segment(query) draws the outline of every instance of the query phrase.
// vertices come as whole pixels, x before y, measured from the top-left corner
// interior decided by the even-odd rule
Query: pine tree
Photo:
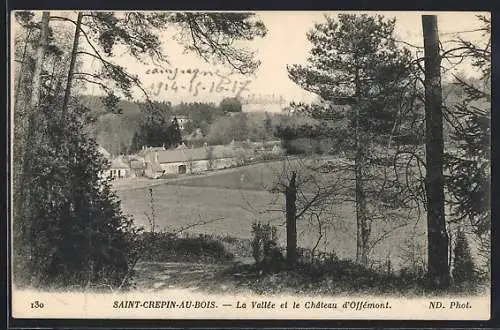
[[[174,146],[174,147],[181,144],[182,142],[182,136],[178,121],[176,117],[174,117],[168,129],[167,142],[169,147],[170,146]]]
[[[463,92],[464,98],[452,108],[446,110],[446,118],[453,128],[451,139],[455,149],[450,151],[446,154],[445,163],[446,169],[449,174],[446,181],[446,186],[452,197],[449,201],[453,208],[452,221],[468,225],[479,242],[480,251],[485,263],[477,270],[484,270],[485,278],[489,277],[491,254],[491,158],[491,20],[483,16],[477,16],[483,23],[482,30],[484,39],[482,43],[475,43],[459,38],[455,47],[447,51],[447,55],[472,59],[472,64],[481,74],[479,79],[467,79],[456,77],[456,86]]]
[[[152,103],[151,106],[145,105],[141,105],[141,110],[144,116],[137,130],[134,134],[132,143],[131,152],[137,152],[144,146],[151,146],[155,147],[164,146],[168,148],[174,145],[180,144],[182,139],[177,120],[172,120],[170,124],[168,123],[167,119],[171,111],[171,107],[170,103],[159,106],[157,103]]]
[[[290,78],[303,88],[320,96],[326,107],[313,107],[312,112],[315,117],[322,120],[339,120],[347,124],[347,128],[342,134],[331,138],[339,138],[345,142],[345,148],[354,160],[357,238],[356,261],[367,266],[371,231],[370,200],[376,200],[380,194],[369,195],[368,190],[370,158],[374,155],[375,146],[392,134],[392,130],[398,116],[398,106],[407,96],[408,84],[413,68],[411,64],[409,52],[397,46],[393,38],[395,19],[385,20],[383,16],[340,14],[337,19],[326,16],[326,22],[317,24],[306,36],[313,45],[307,65],[295,65],[288,68]]]
[[[458,230],[457,232],[454,253],[453,271],[452,272],[453,278],[456,284],[463,284],[467,283],[472,284],[472,282],[475,278],[475,268],[470,249],[468,241],[465,234],[463,230]]]

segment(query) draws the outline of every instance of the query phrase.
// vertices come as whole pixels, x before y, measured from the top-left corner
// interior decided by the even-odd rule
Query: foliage
[[[253,59],[254,53],[246,49],[237,47],[233,45],[235,40],[253,40],[257,37],[264,37],[267,31],[262,21],[255,19],[255,15],[251,13],[223,13],[195,12],[185,13],[179,12],[172,15],[171,19],[181,30],[180,37],[180,42],[185,46],[186,50],[193,51],[206,60],[212,58],[221,63],[227,63],[234,69],[242,73],[251,73],[257,68],[260,62]]]
[[[321,96],[322,102],[308,106],[301,104],[291,104],[297,111],[306,113],[322,121],[341,121],[346,123],[346,130],[338,133],[335,138],[343,137],[346,142],[352,145],[355,138],[355,125],[359,123],[359,137],[365,144],[378,143],[387,144],[387,140],[396,135],[404,122],[405,116],[413,115],[415,94],[414,84],[416,79],[416,73],[408,51],[397,46],[393,38],[395,19],[385,20],[383,16],[340,14],[337,19],[326,17],[326,22],[317,24],[307,35],[308,39],[313,45],[307,65],[295,65],[288,67],[290,78],[303,88]],[[355,113],[355,108],[359,109],[359,117]],[[411,121],[415,118],[406,118]]]
[[[394,182],[397,178],[389,176],[387,166],[373,166],[371,159],[382,151],[383,156],[394,143],[395,136],[412,134],[414,129],[412,123],[419,113],[415,103],[417,93],[416,82],[418,76],[408,50],[399,47],[394,40],[395,19],[386,19],[380,15],[339,14],[336,19],[327,15],[324,22],[318,24],[306,35],[312,46],[306,65],[293,65],[288,67],[289,77],[302,88],[321,97],[320,101],[312,105],[292,104],[295,113],[305,113],[327,124],[322,125],[328,129],[318,130],[316,126],[313,131],[323,131],[325,135],[330,137],[338,147],[349,158],[354,161],[356,214],[358,226],[357,245],[357,260],[367,266],[372,243],[371,226],[373,219],[390,219],[391,215],[382,207],[379,199],[384,195],[388,187],[398,187]],[[289,129],[278,132],[289,141],[297,133]],[[323,151],[316,147],[312,146],[313,151]],[[399,143],[405,139],[396,139]],[[335,127],[335,123],[343,123]],[[314,139],[318,137],[305,136]]]
[[[136,129],[138,118],[134,121],[129,120],[130,116],[121,115],[110,113],[101,115],[92,126],[92,134],[95,138],[97,143],[110,153],[112,155],[120,155],[128,153]]]
[[[491,141],[491,35],[489,19],[479,15],[479,19],[483,22],[484,44],[477,44],[458,38],[456,47],[447,51],[448,56],[465,59],[471,57],[474,66],[480,74],[480,79],[472,79],[456,77],[456,84],[463,92],[464,98],[452,107],[446,109],[446,118],[453,128],[451,136],[451,141],[455,148],[447,152],[445,160],[445,169],[448,174],[446,178],[446,186],[452,197],[447,201],[452,207],[452,222],[456,222],[466,228],[471,228],[479,241],[481,252],[485,254],[485,270],[490,268],[491,202],[490,198],[491,190],[491,171],[490,167],[491,161],[490,147]]]
[[[238,98],[234,97],[226,97],[220,102],[219,107],[221,111],[225,113],[242,112],[242,104],[240,100]]]
[[[98,85],[107,92],[111,92],[114,87],[120,90],[127,98],[132,98],[131,87],[139,87],[147,98],[148,96],[141,85],[138,77],[130,74],[122,67],[111,62],[114,52],[118,48],[124,49],[138,61],[144,63],[149,59],[155,65],[161,65],[166,62],[166,57],[163,51],[160,37],[161,33],[173,25],[180,31],[178,40],[187,50],[195,52],[205,60],[214,59],[226,64],[243,73],[253,72],[260,65],[258,61],[253,60],[253,52],[233,45],[234,40],[252,40],[256,37],[263,37],[267,31],[261,21],[254,19],[254,14],[248,13],[199,13],[143,12],[131,11],[120,14],[116,12],[90,12],[85,15],[81,32],[85,40],[91,47],[91,51],[80,51],[79,54],[99,60],[102,65],[101,70],[95,74],[82,73],[78,78],[88,83]],[[69,20],[61,17],[53,17],[58,19]]]
[[[98,87],[106,93],[103,103],[112,113],[119,113],[117,90],[128,99],[133,98],[133,90],[138,89],[145,95],[147,107],[154,107],[138,76],[128,73],[125,68],[112,62],[115,49],[124,49],[138,61],[146,65],[148,59],[155,65],[160,66],[166,62],[160,39],[161,33],[174,24],[183,37],[177,40],[189,50],[193,50],[206,60],[215,59],[222,63],[228,64],[238,71],[246,73],[254,71],[260,63],[253,60],[253,53],[232,43],[239,40],[252,40],[257,37],[263,37],[266,32],[265,26],[250,13],[180,13],[112,12],[87,12],[82,16],[82,23],[77,32],[87,47],[75,53],[77,59],[86,58],[98,63],[96,72],[71,71],[70,76],[83,87],[90,84]],[[76,23],[73,19],[52,14],[50,20]],[[140,131],[131,147],[137,149],[138,140],[151,140]],[[22,23],[31,17],[27,12],[18,17]],[[201,128],[206,131],[206,124],[200,123]]]
[[[172,108],[175,114],[183,115],[189,117],[190,121],[184,125],[184,132],[189,134],[196,130],[197,128],[201,129],[201,132],[204,136],[208,134],[210,126],[218,117],[224,116],[224,114],[219,107],[212,103],[204,103],[200,102],[186,103],[182,102]]]
[[[309,265],[318,267],[319,269],[323,269],[328,268],[328,265],[334,262],[338,262],[339,260],[338,256],[336,255],[335,251],[329,252],[325,252],[315,253],[317,252],[310,249],[298,248],[298,265]]]
[[[182,143],[182,137],[178,121],[176,117],[174,117],[171,122],[169,128],[168,126],[168,131],[167,135],[169,142],[170,140],[170,145],[176,146]]]
[[[177,144],[181,138],[177,122],[166,125],[165,112],[160,106],[152,106],[137,76],[129,74],[125,68],[111,62],[117,48],[124,49],[137,60],[143,62],[147,58],[157,65],[165,60],[161,47],[160,34],[172,23],[192,31],[190,42],[206,46],[197,50],[203,57],[207,50],[214,56],[236,68],[254,70],[258,64],[253,59],[253,54],[231,44],[238,39],[249,40],[265,34],[265,28],[260,21],[253,20],[253,14],[220,14],[121,12],[79,12],[76,21],[69,16],[57,16],[57,12],[43,12],[42,24],[34,23],[37,13],[21,12],[16,14],[16,19],[26,34],[23,52],[16,43],[16,59],[22,57],[15,98],[16,105],[15,128],[29,128],[16,130],[15,138],[24,137],[14,145],[16,155],[15,202],[21,211],[14,215],[14,240],[15,280],[20,284],[39,286],[75,286],[86,287],[97,284],[122,287],[127,284],[131,273],[130,260],[136,260],[140,249],[137,239],[138,230],[133,227],[131,219],[122,214],[119,202],[111,189],[109,180],[99,177],[108,164],[98,152],[96,143],[88,133],[88,128],[93,121],[87,110],[76,102],[67,107],[71,94],[71,81],[75,80],[74,88],[82,88],[89,84],[99,86],[106,94],[102,101],[105,108],[116,114],[122,113],[115,90],[128,98],[132,98],[133,88],[138,87],[145,95],[150,109],[143,125],[151,125],[153,129],[141,130],[135,139],[136,148],[144,142]],[[93,72],[79,71],[83,58],[97,60],[97,65],[92,65]],[[76,29],[74,34],[66,29],[54,29],[53,21],[61,21]],[[59,34],[74,36],[74,48],[60,42]],[[31,98],[32,105],[20,101]],[[75,47],[81,39],[84,47]],[[35,89],[30,91],[31,80]],[[16,157],[21,154],[27,157]]]
[[[135,152],[141,150],[143,146],[155,146],[153,147],[163,146],[166,148],[174,147],[178,145],[182,142],[182,138],[179,126],[175,116],[168,125],[168,113],[172,110],[169,102],[158,106],[153,105],[153,108],[145,107],[143,109],[145,117],[132,139],[131,148],[130,152]]]
[[[455,283],[459,285],[464,284],[471,284],[476,278],[476,273],[474,263],[472,257],[471,252],[468,241],[465,234],[463,230],[458,230],[455,243],[454,254],[453,270],[452,272]]]
[[[266,269],[280,267],[283,262],[283,257],[277,248],[277,242],[278,238],[277,233],[277,228],[268,224],[263,224],[259,222],[254,222],[252,225],[252,255],[257,265],[259,265]]]
[[[423,277],[425,274],[427,266],[425,261],[426,255],[426,250],[424,246],[418,240],[415,232],[416,228],[413,228],[413,234],[405,240],[401,249],[400,256],[403,261],[403,267],[401,272],[408,275],[413,275],[419,277]],[[420,235],[423,236],[424,234]]]
[[[276,126],[285,121],[279,114],[258,113],[240,114],[233,117],[226,116],[218,105],[210,103],[195,102],[172,105],[167,102],[152,102],[152,107],[161,109],[164,115],[158,114],[159,118],[163,117],[167,120],[177,116],[185,116],[190,119],[184,124],[183,137],[190,145],[203,146],[206,141],[213,145],[229,143],[233,140],[241,140],[262,141],[272,139]],[[121,114],[110,114],[103,104],[101,98],[97,97],[85,96],[82,102],[89,107],[97,118],[96,122],[93,126],[94,134],[99,143],[107,150],[114,154],[128,153],[138,150],[142,145],[136,146],[132,141],[134,134],[139,135],[139,126],[146,121],[152,108],[146,103],[142,102],[133,103],[126,100],[120,100],[116,107],[122,110]],[[139,136],[136,136],[134,141],[140,141]]]
[[[264,245],[268,245],[272,244],[272,242],[276,243],[277,237],[276,235],[277,229],[269,224],[263,224],[259,222],[253,222],[252,225],[252,254],[254,259],[256,263],[261,263],[264,258]]]
[[[212,170],[216,168],[216,164],[217,160],[214,155],[214,148],[212,147],[208,147],[206,150],[206,158],[208,162],[207,167],[208,170]]]
[[[152,233],[154,232],[147,232],[142,234],[149,243],[148,248],[143,251],[142,261],[167,262],[205,262],[212,263],[232,261],[233,255],[227,251],[224,245],[219,239],[205,235],[182,237],[166,232]]]
[[[275,128],[275,136],[281,139],[282,143],[282,146],[288,154],[309,154],[313,153],[320,154],[324,153],[326,148],[330,147],[327,140],[333,136],[332,129],[326,126],[324,122],[322,123],[313,125],[309,124],[304,124],[296,127],[281,124]]]
[[[222,144],[228,144],[232,141],[245,141],[248,137],[247,116],[243,113],[239,113],[233,116],[220,117],[216,119],[210,128],[208,136],[207,135],[208,143],[213,145]]]
[[[340,14],[337,20],[331,17],[326,17],[326,22],[317,24],[313,30],[308,33],[307,37],[313,46],[307,66],[294,65],[288,68],[291,79],[305,89],[318,94],[325,100],[351,104],[355,97],[361,98],[361,102],[369,97],[371,111],[363,111],[361,115],[366,128],[375,125],[382,129],[394,121],[394,114],[386,113],[387,98],[400,93],[400,87],[406,83],[405,79],[408,75],[409,53],[396,45],[392,36],[394,29],[395,19],[385,21],[383,16],[376,16],[345,14]]]
[[[235,113],[230,116],[217,117],[209,128],[209,132],[207,137],[209,144],[227,144],[233,141],[248,141],[259,142],[268,140],[272,140],[275,135],[276,127],[286,121],[281,114],[257,113]]]
[[[223,279],[226,286],[230,281],[234,285],[247,288],[259,294],[286,294],[314,296],[326,296],[351,294],[372,295],[400,295],[404,293],[407,296],[427,296],[433,293],[426,288],[422,278],[409,273],[393,274],[382,273],[362,266],[350,260],[330,258],[326,258],[324,261],[311,263],[300,263],[295,269],[286,269],[276,273],[263,274],[258,276],[259,268],[255,265],[237,265],[226,271],[226,275]]]
[[[109,181],[100,179],[100,174],[107,165],[107,161],[98,153],[96,142],[83,131],[87,121],[87,109],[76,105],[68,115],[69,120],[67,125],[61,126],[54,120],[60,100],[54,99],[40,108],[46,130],[41,142],[31,152],[36,160],[32,169],[32,189],[28,191],[32,196],[32,219],[23,219],[22,222],[31,224],[19,237],[18,244],[26,244],[26,248],[15,246],[20,253],[18,258],[25,258],[26,264],[23,272],[15,275],[28,274],[31,278],[16,278],[22,283],[37,286],[76,286],[85,287],[89,285],[104,284],[114,287],[120,285],[124,276],[128,271],[128,263],[134,252],[134,244],[137,231],[133,226],[131,219],[122,214],[119,201],[112,191]],[[16,259],[16,265],[24,264],[20,259]]]

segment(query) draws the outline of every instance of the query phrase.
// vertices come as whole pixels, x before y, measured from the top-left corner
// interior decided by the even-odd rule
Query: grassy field
[[[284,243],[286,233],[284,225],[284,196],[280,193],[270,193],[269,189],[282,171],[283,162],[269,162],[221,171],[205,176],[194,176],[176,180],[152,187],[155,203],[155,212],[157,216],[157,228],[169,230],[177,230],[191,224],[209,221],[209,223],[193,227],[188,230],[193,233],[225,234],[241,238],[251,238],[251,224],[255,221],[270,222],[278,227],[280,243]],[[345,202],[330,206],[326,216],[330,219],[327,227],[323,229],[323,238],[318,247],[319,250],[330,251],[334,250],[340,258],[354,258],[356,246],[356,224],[354,202]],[[118,190],[124,210],[134,217],[136,224],[148,227],[146,214],[150,214],[149,197],[148,188],[135,188]],[[395,267],[401,263],[401,246],[407,245],[405,241],[409,234],[414,231],[414,225],[398,229],[379,244],[373,251],[373,256],[383,259],[390,256]],[[310,249],[315,245],[319,235],[316,223],[305,217],[298,222],[299,245]],[[374,225],[371,236],[376,237],[380,228]],[[422,234],[423,219],[417,226],[417,233]],[[421,235],[416,240],[424,242],[426,237]]]

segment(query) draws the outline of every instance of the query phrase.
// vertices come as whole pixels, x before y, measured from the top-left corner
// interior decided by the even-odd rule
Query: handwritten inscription
[[[254,93],[252,93],[241,99],[241,102],[244,104],[267,105],[270,104],[286,104],[287,102],[282,95],[257,95]]]
[[[204,71],[197,69],[182,69],[178,68],[166,69],[147,69],[145,73],[151,75],[156,75],[162,78],[160,81],[154,82],[151,86],[152,95],[158,96],[165,93],[174,93],[185,92],[189,93],[193,96],[198,96],[201,92],[216,93],[220,94],[225,93],[238,97],[249,90],[248,88],[252,80],[247,78],[243,79],[239,79],[231,73],[227,74],[223,73],[218,70],[212,71]]]

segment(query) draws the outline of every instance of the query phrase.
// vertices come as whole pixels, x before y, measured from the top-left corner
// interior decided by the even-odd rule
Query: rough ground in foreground
[[[344,294],[367,295],[383,295],[412,297],[442,295],[443,293],[428,291],[416,281],[396,276],[376,275],[370,272],[360,272],[354,268],[340,269],[336,273],[317,276],[301,270],[287,270],[272,274],[263,274],[252,265],[247,263],[217,264],[193,263],[176,263],[144,262],[137,265],[135,280],[135,289],[141,291],[152,292],[170,289],[186,289],[193,291],[211,293],[226,293],[251,292],[259,294],[297,294],[325,296]],[[478,289],[473,292],[459,288],[454,288],[445,294],[476,294],[483,291]]]

